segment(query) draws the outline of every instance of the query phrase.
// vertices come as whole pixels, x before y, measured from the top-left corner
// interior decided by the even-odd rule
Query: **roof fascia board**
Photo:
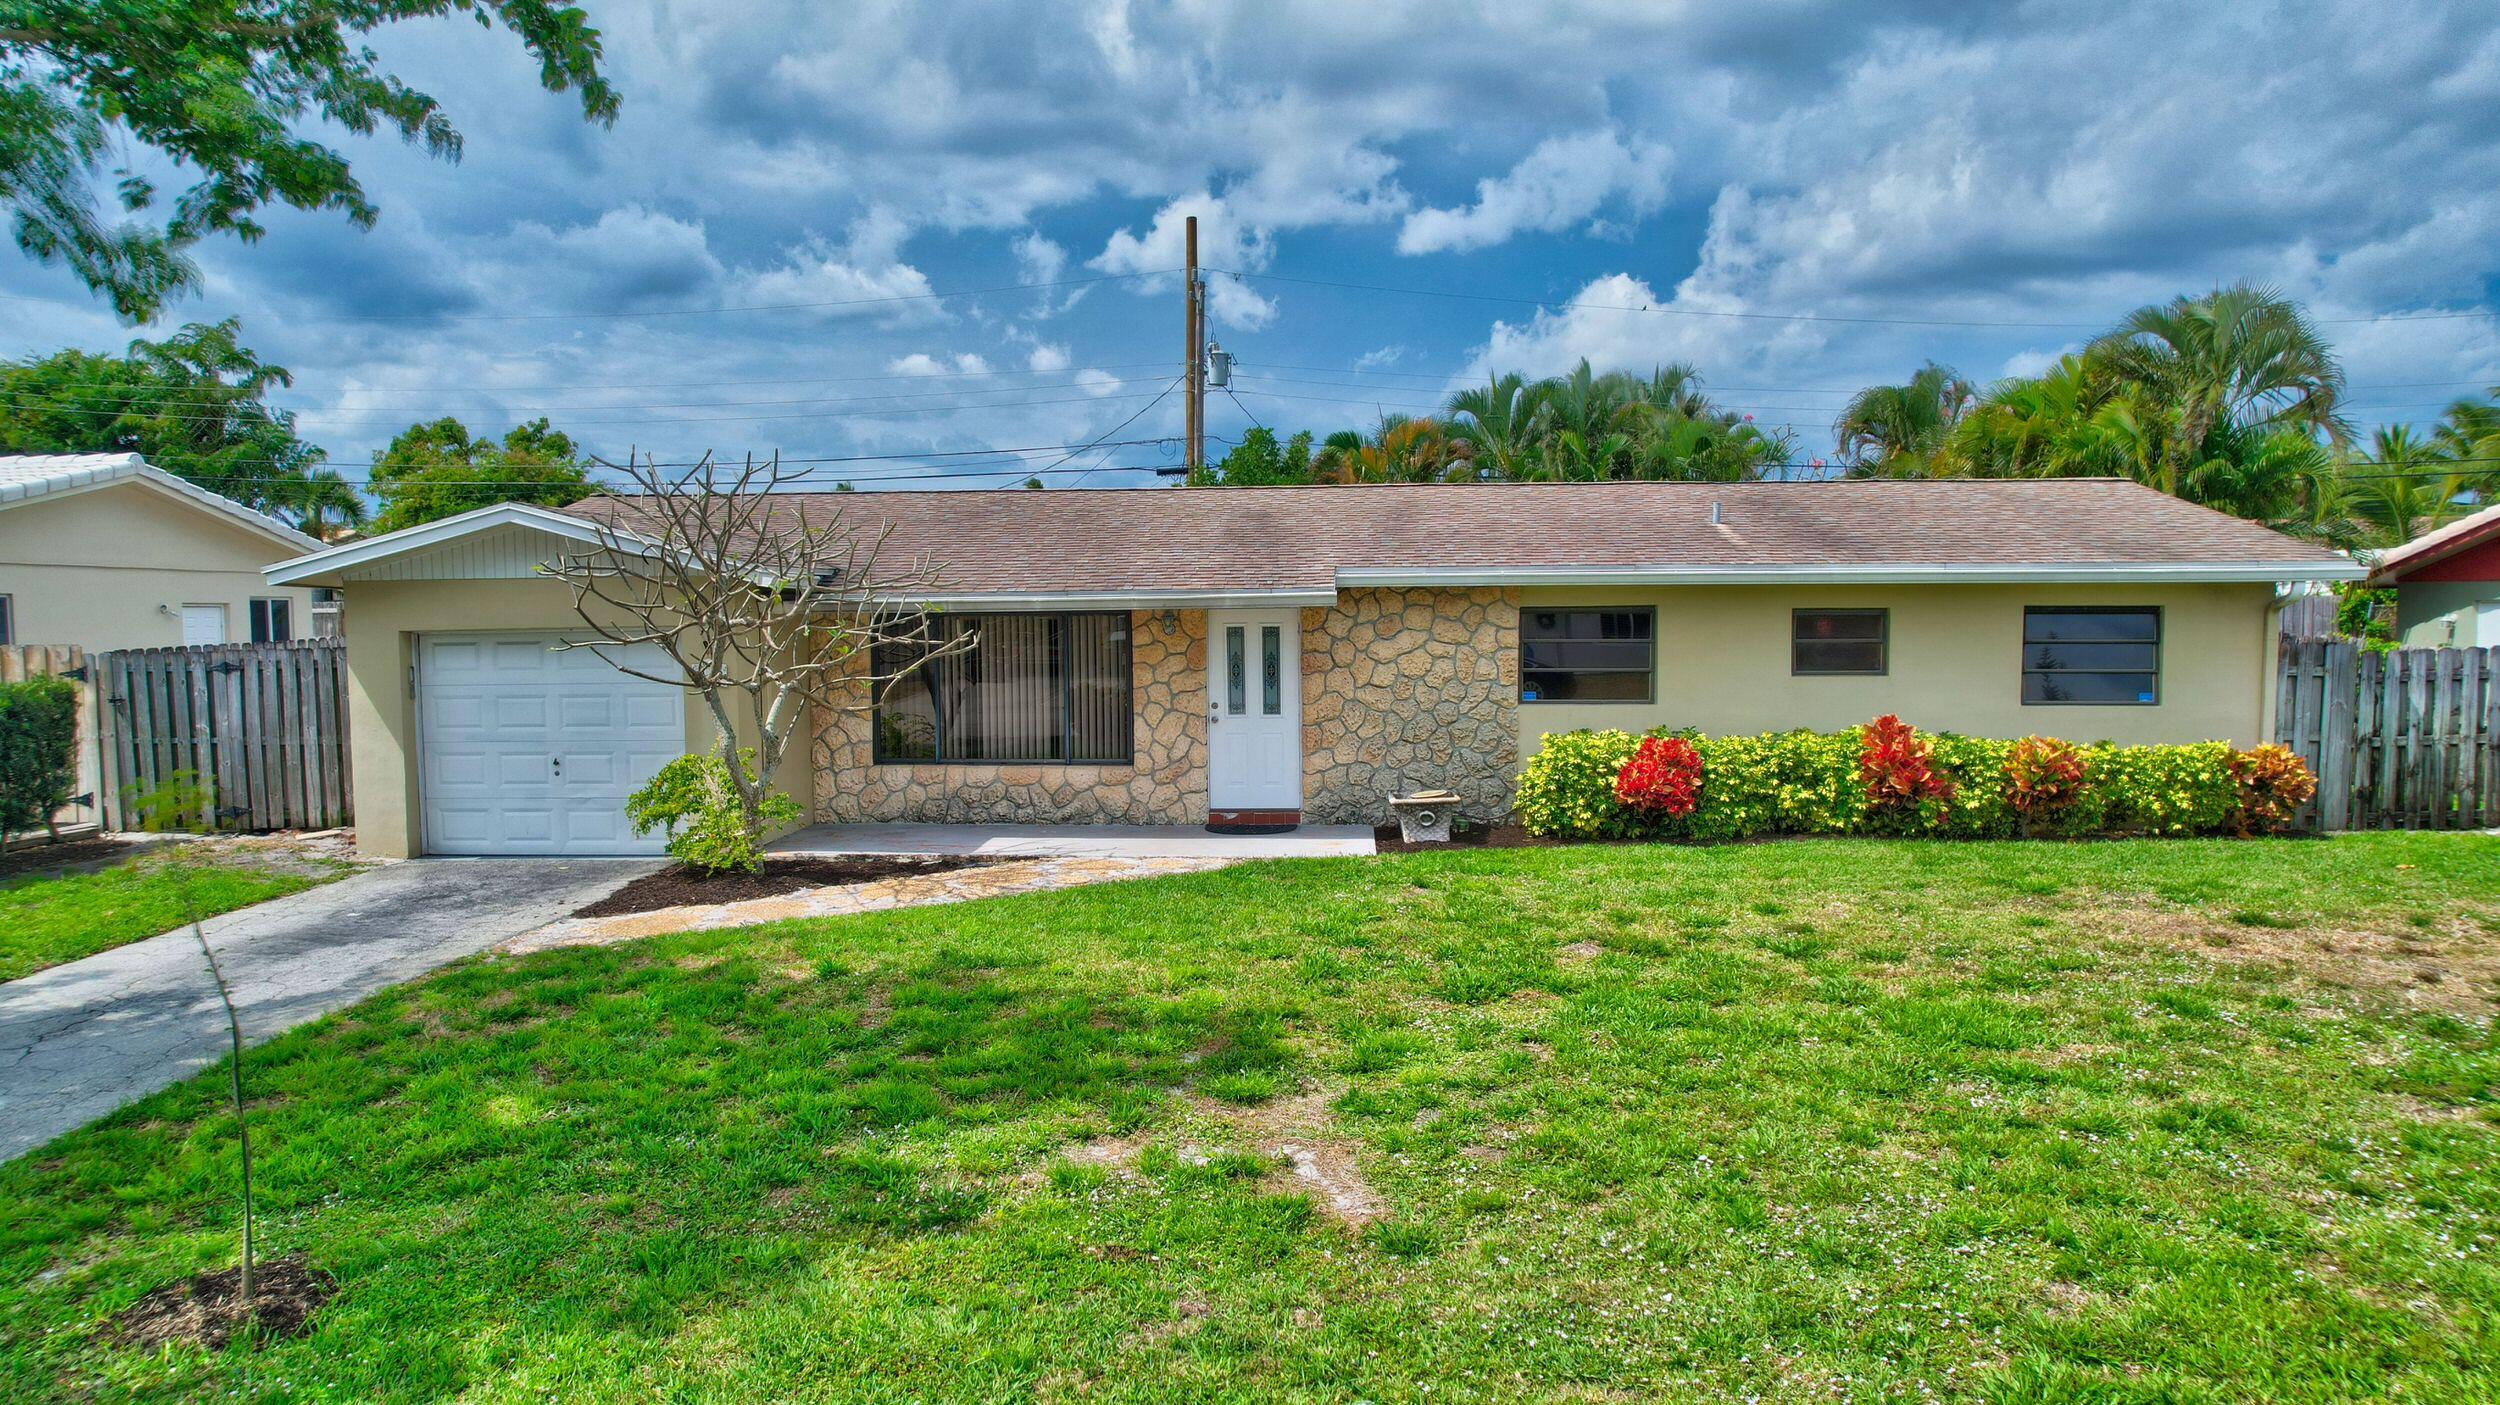
[[[272,584],[294,584],[427,550],[511,524],[529,527],[565,539],[610,548],[624,547],[647,548],[649,543],[638,535],[603,526],[586,519],[527,504],[504,503],[369,539],[319,551],[263,568],[263,576]]]
[[[2036,566],[1925,564],[1854,566],[1785,566],[1574,568],[1433,568],[1387,570],[1341,569],[1335,574],[1339,588],[1526,585],[1941,584],[2245,583],[2360,579],[2369,573],[2357,563],[2188,563]]]
[[[967,594],[935,593],[911,596],[907,602],[896,596],[895,602],[956,610],[1062,610],[1188,608],[1193,609],[1323,607],[1333,606],[1338,596],[1334,590],[1227,591],[1149,590],[1110,593],[1034,592]]]
[[[137,484],[168,499],[211,513],[231,525],[297,550],[318,549],[318,541],[240,503],[211,492],[145,462],[134,453],[120,462],[84,468],[39,483],[9,485],[12,491],[0,492],[0,510],[73,497],[126,484]]]

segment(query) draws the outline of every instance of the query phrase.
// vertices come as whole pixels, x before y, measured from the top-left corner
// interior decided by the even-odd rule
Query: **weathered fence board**
[[[2299,754],[2318,777],[2319,792],[2302,819],[2321,829],[2426,828],[2500,828],[2500,648],[2370,651],[2349,640],[2293,639],[2283,641],[2279,662],[2276,740]]]
[[[222,824],[249,831],[330,828],[351,822],[342,640],[332,638],[280,644],[238,644],[120,651],[102,656],[100,716],[106,725],[107,817],[116,828],[136,828],[142,796],[182,774],[205,791]]]
[[[102,771],[96,744],[97,722],[93,702],[97,685],[90,669],[91,660],[76,646],[0,645],[0,683],[19,682],[31,677],[48,675],[69,678],[80,690],[76,747],[77,767],[73,802],[54,816],[55,826],[65,829],[97,825],[101,813]]]

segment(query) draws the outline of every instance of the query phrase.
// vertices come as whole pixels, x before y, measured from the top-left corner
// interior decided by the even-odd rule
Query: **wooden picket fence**
[[[99,823],[103,782],[87,656],[76,646],[0,645],[0,683],[12,683],[47,675],[67,678],[80,689],[76,750],[77,772],[73,802],[54,816],[54,825],[65,831],[91,828]]]
[[[332,828],[352,820],[352,789],[346,726],[344,640],[332,638],[292,642],[126,650],[98,656],[93,682],[99,693],[100,744],[104,759],[106,821],[116,829],[139,828],[142,797],[185,773],[206,792],[222,827],[252,831]]]
[[[2500,828],[2500,648],[2370,651],[2351,640],[2293,639],[2281,644],[2276,740],[2298,753],[2319,779],[2318,795],[2302,817],[2318,830]]]

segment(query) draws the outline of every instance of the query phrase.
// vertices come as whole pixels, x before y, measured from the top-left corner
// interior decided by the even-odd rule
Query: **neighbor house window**
[[[1529,702],[1645,702],[1651,698],[1654,655],[1654,612],[1646,608],[1523,610],[1521,616],[1521,700]]]
[[[250,641],[254,643],[288,642],[292,639],[291,620],[291,601],[285,598],[254,598],[249,603]]]
[[[2025,610],[2022,661],[2022,700],[2024,704],[2152,705],[2158,701],[2161,613],[2157,607],[2030,607]]]
[[[901,674],[874,711],[875,757],[881,762],[1129,763],[1132,759],[1129,617],[1126,613],[944,615],[931,620],[932,645],[880,645],[873,664],[880,677]]]
[[[1879,609],[1833,610],[1794,610],[1792,632],[1792,675],[1882,675],[1887,672],[1888,610]]]
[[[0,593],[0,646],[12,645],[14,641],[13,596]]]

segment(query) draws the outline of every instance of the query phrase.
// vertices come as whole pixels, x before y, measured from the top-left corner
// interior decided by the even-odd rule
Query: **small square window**
[[[1888,610],[1879,609],[1841,610],[1795,610],[1792,615],[1792,675],[1885,675],[1888,670]]]
[[[250,641],[254,643],[282,643],[291,641],[291,600],[284,598],[254,598],[249,603]]]

